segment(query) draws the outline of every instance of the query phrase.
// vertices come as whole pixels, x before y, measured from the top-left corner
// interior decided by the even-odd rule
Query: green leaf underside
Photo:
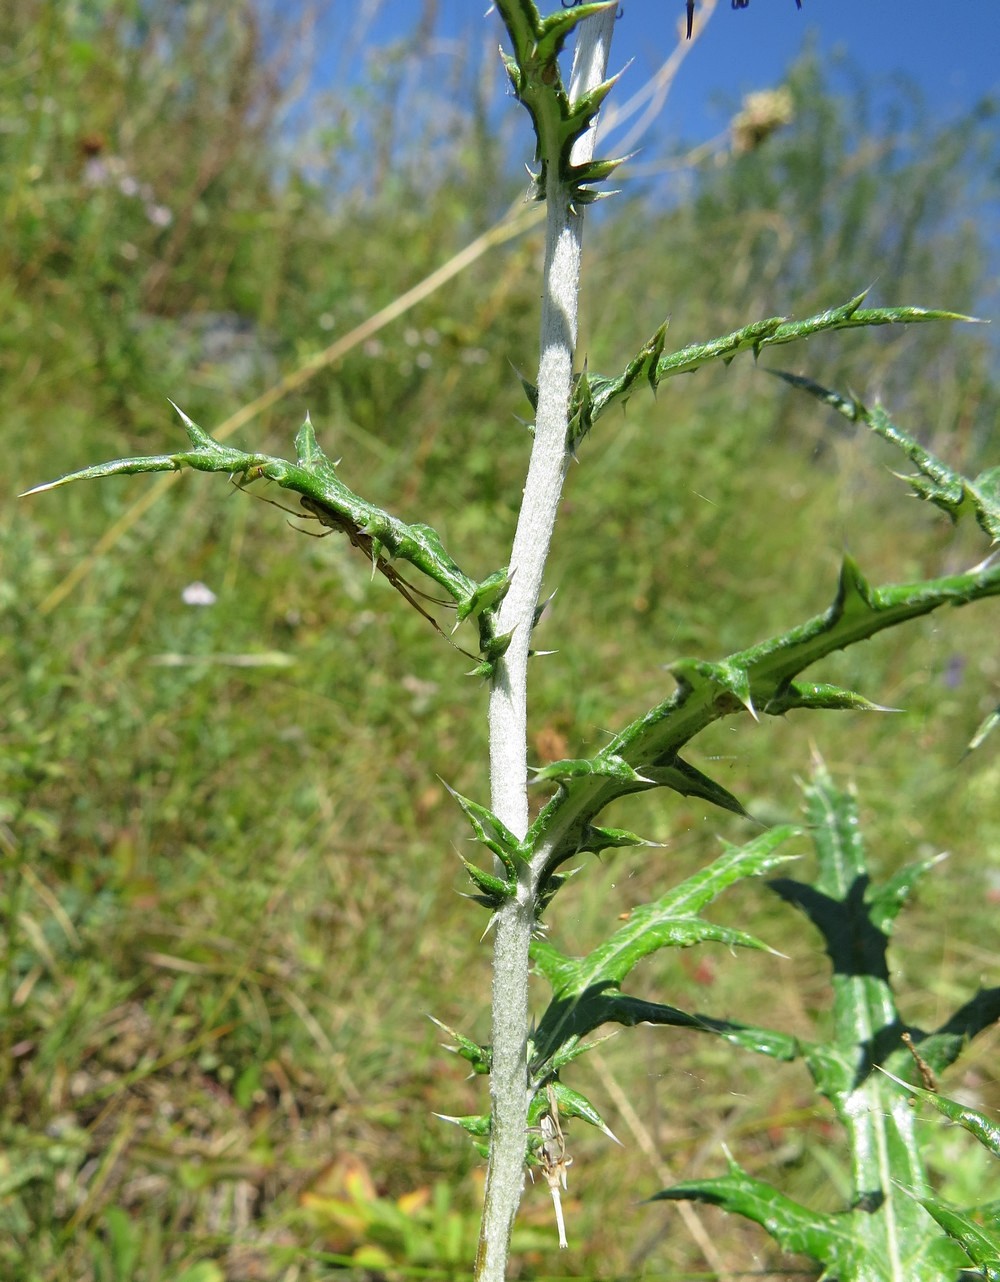
[[[763,349],[801,340],[822,332],[894,324],[909,324],[933,321],[968,321],[972,318],[944,310],[906,307],[861,308],[867,291],[838,306],[796,322],[777,316],[753,322],[724,336],[663,355],[665,325],[660,328],[619,375],[612,378],[586,372],[578,376],[571,409],[570,446],[574,446],[614,404],[627,402],[628,398],[643,385],[656,389],[663,380],[681,374],[691,373],[718,360],[727,364],[742,352],[751,352],[755,359]]]
[[[939,459],[892,421],[880,406],[870,410],[856,398],[844,396],[804,377],[781,371],[773,372],[791,385],[808,393],[836,410],[851,423],[863,423],[877,435],[900,449],[918,469],[918,475],[904,478],[917,496],[936,505],[956,522],[967,513],[972,513],[983,530],[994,542],[1000,540],[1000,467],[990,468],[971,481]]]
[[[690,659],[670,665],[678,687],[675,693],[615,735],[602,751],[590,759],[548,764],[535,776],[557,784],[557,791],[534,820],[524,844],[534,852],[543,851],[549,872],[584,849],[593,849],[593,823],[601,810],[619,797],[661,785],[705,797],[727,809],[742,811],[737,800],[679,758],[680,749],[709,724],[731,714],[753,710],[758,714],[781,715],[793,709],[876,708],[860,695],[831,686],[795,681],[799,673],[825,656],[875,635],[880,631],[947,605],[959,605],[1000,593],[1000,564],[981,566],[967,573],[913,583],[872,587],[849,557],[844,562],[835,601],[823,614],[779,636],[732,655],[718,664]]]

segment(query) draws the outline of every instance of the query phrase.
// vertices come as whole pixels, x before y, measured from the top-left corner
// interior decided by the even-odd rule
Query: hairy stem
[[[512,582],[500,612],[499,631],[513,633],[511,644],[498,664],[490,693],[489,724],[492,811],[520,838],[528,831],[527,772],[527,672],[532,626],[568,460],[567,433],[576,339],[583,216],[571,207],[570,194],[550,168],[537,404],[533,446],[510,562]],[[526,867],[518,895],[503,906],[496,917],[493,982],[491,1092],[492,1125],[482,1228],[476,1267],[477,1282],[501,1282],[505,1275],[511,1232],[523,1189],[529,1095],[527,1068],[529,943],[535,920],[536,877]],[[613,8],[580,24],[570,90],[572,100],[604,79],[614,20]],[[593,156],[594,128],[578,140],[572,160],[578,165]]]

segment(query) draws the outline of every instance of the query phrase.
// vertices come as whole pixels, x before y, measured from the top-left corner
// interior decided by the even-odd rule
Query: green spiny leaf
[[[843,565],[836,597],[828,611],[778,636],[730,656],[719,665],[688,661],[672,665],[678,691],[621,730],[594,760],[619,758],[636,773],[637,780],[609,777],[600,765],[575,767],[533,822],[528,839],[533,849],[547,849],[550,871],[577,853],[586,830],[605,806],[618,798],[655,785],[655,768],[676,764],[678,750],[712,722],[743,707],[738,695],[748,693],[756,710],[779,716],[796,697],[791,683],[802,671],[825,656],[870,637],[880,631],[940,608],[1000,594],[1000,563],[989,562],[961,575],[876,588],[869,584],[849,557]],[[719,672],[746,672],[746,684],[736,694],[717,679]],[[660,775],[663,784],[687,783],[691,780]],[[814,687],[819,693],[814,706],[826,706],[822,687]],[[798,706],[810,707],[807,686],[805,698]],[[718,793],[719,804],[725,804],[724,794]]]
[[[838,594],[834,609],[838,611],[841,619],[867,618],[876,610],[871,586],[852,557],[845,556],[842,566]]]
[[[624,407],[633,391],[644,380],[655,394],[657,386],[657,364],[662,355],[669,321],[665,321],[628,364],[618,382],[615,397]],[[595,403],[606,406],[611,380],[595,375],[588,379],[585,374],[580,376],[574,389],[570,414],[570,448],[574,447],[590,430],[593,424]]]
[[[687,347],[666,355],[659,354],[648,380],[654,390],[663,379],[694,371],[717,360],[728,363],[741,352],[751,352],[756,358],[764,348],[802,340],[820,332],[894,324],[911,324],[935,321],[967,321],[973,318],[944,310],[898,307],[862,309],[865,294],[861,294],[842,305],[816,314],[801,321],[789,321],[782,317],[769,317],[750,324],[721,337]],[[596,422],[614,403],[627,399],[637,385],[635,367],[645,349],[618,377],[591,376],[593,398],[592,423]]]
[[[771,883],[782,897],[802,908],[822,934],[831,963],[834,1023],[831,1041],[804,1048],[804,1057],[820,1092],[831,1101],[849,1135],[854,1158],[855,1201],[874,1194],[887,1198],[890,1179],[918,1184],[926,1178],[913,1130],[907,1089],[898,1089],[899,1077],[914,1076],[917,1065],[937,1071],[955,1059],[967,1039],[1000,1015],[1000,989],[981,993],[935,1034],[909,1033],[899,1015],[890,983],[887,956],[888,935],[900,909],[920,876],[937,861],[931,860],[904,870],[882,885],[871,883],[854,797],[837,789],[825,767],[819,762],[806,791],[811,832],[819,861],[819,876],[811,886],[784,880]],[[920,1252],[921,1268],[944,1249],[907,1208],[897,1206],[893,1213],[865,1227],[872,1251],[893,1251],[894,1214],[900,1223],[909,1215],[915,1251]]]
[[[85,468],[37,486],[25,492],[22,497],[45,492],[79,480],[99,479],[116,475],[129,475],[168,471],[179,471],[186,467],[207,472],[223,472],[233,475],[247,476],[254,472],[267,475],[267,465],[275,461],[263,455],[251,454],[216,442],[175,405],[183,421],[187,434],[196,449],[165,455],[142,456],[119,459]]]
[[[1000,540],[1000,468],[992,468],[982,473],[973,481],[952,469],[894,423],[880,406],[871,411],[855,398],[843,396],[806,378],[781,371],[774,371],[776,375],[791,385],[805,391],[835,409],[852,423],[862,422],[875,433],[901,450],[918,469],[919,475],[904,478],[917,495],[944,510],[956,522],[967,512],[973,513],[981,527],[994,541]]]
[[[917,1202],[923,1207],[954,1241],[960,1244],[970,1261],[977,1267],[979,1274],[989,1282],[1000,1282],[1000,1232],[984,1228],[964,1212],[958,1211],[936,1197],[922,1197],[912,1194]]]
[[[490,1048],[481,1046],[431,1015],[432,1022],[454,1039],[454,1045],[445,1046],[446,1049],[460,1056],[469,1062],[478,1076],[489,1073],[491,1066],[491,1055]]]
[[[768,1184],[749,1175],[730,1161],[730,1173],[722,1177],[684,1182],[656,1194],[651,1200],[692,1200],[718,1206],[761,1225],[785,1251],[808,1255],[827,1264],[847,1248],[848,1224],[838,1223],[838,1217],[813,1211],[787,1197]]]
[[[587,1097],[558,1081],[552,1081],[551,1086],[561,1119],[573,1118],[581,1120],[601,1131],[608,1138],[617,1143],[621,1143],[607,1125],[596,1108]],[[535,1098],[545,1100],[546,1092],[539,1091]]]
[[[513,637],[513,630],[507,633],[490,635],[482,648],[486,662],[492,665],[507,651]]]
[[[484,844],[500,859],[510,878],[516,882],[518,867],[528,856],[528,850],[490,810],[470,800],[445,784],[446,788],[462,809],[472,826],[476,839]],[[506,890],[508,883],[491,878]],[[482,877],[487,876],[477,869],[477,873]]]
[[[872,886],[867,897],[867,909],[869,918],[874,927],[887,936],[891,934],[896,918],[917,884],[924,876],[941,862],[942,856],[934,856],[923,861],[904,867],[883,884]]]
[[[644,846],[654,847],[660,844],[640,837],[628,830],[590,825],[582,835],[577,854],[586,852],[598,854],[604,850],[614,848]]]
[[[533,413],[537,412],[538,400],[538,390],[536,384],[527,378],[521,371],[514,367],[514,371],[520,383],[531,408]]]
[[[640,1003],[621,994],[614,978],[596,979],[589,984],[584,981],[590,958],[578,959],[569,983],[556,991],[536,1031],[530,1067],[533,1075],[539,1078],[558,1072],[564,1065],[593,1047],[594,1043],[583,1042],[588,1034],[608,1022],[629,1026],[643,1022],[702,1028],[701,1021],[680,1011],[653,1003]],[[706,942],[722,943],[732,948],[739,946],[763,948],[763,944],[747,934],[695,919],[663,923],[655,933],[650,931],[644,941],[648,951],[667,946],[684,947]],[[536,940],[532,946],[532,957],[536,956]]]
[[[474,1147],[481,1156],[485,1158],[489,1155],[490,1116],[486,1115],[475,1115],[455,1116],[438,1113],[434,1115],[440,1120],[458,1126],[467,1132],[472,1138]]]
[[[949,1121],[964,1128],[996,1157],[1000,1159],[1000,1124],[997,1120],[970,1106],[948,1098],[934,1091],[920,1087],[893,1077],[896,1082],[909,1094],[929,1104]]]
[[[777,848],[799,830],[789,825],[781,825],[767,831],[742,847],[729,846],[714,862],[656,900],[633,908],[626,923],[579,962],[574,983],[578,991],[609,981],[620,984],[640,960],[665,946],[687,946],[706,937],[720,938],[709,923],[701,922],[697,914],[732,884],[751,876],[760,875],[791,857],[777,853]],[[764,947],[759,942],[742,936],[738,942],[754,947]]]
[[[587,370],[585,369],[575,378],[567,434],[567,448],[574,456],[577,443],[583,438],[590,429],[592,419],[593,401]]]
[[[883,885],[871,885],[854,797],[835,788],[827,769],[819,762],[806,791],[811,832],[820,862],[819,877],[813,885],[784,881],[773,883],[782,895],[802,908],[822,932],[833,967],[834,1035],[829,1044],[762,1043],[763,1052],[803,1056],[821,1093],[831,1100],[848,1133],[852,1151],[854,1182],[851,1210],[832,1216],[814,1213],[733,1165],[723,1179],[688,1182],[658,1196],[712,1202],[761,1224],[788,1251],[805,1252],[824,1265],[824,1274],[844,1282],[870,1282],[884,1278],[929,1282],[956,1275],[963,1261],[958,1242],[976,1263],[963,1225],[954,1225],[956,1242],[939,1231],[950,1226],[919,1198],[913,1201],[899,1185],[926,1191],[926,1178],[913,1131],[910,1096],[938,1098],[906,1083],[892,1072],[876,1073],[873,1068],[888,1063],[903,1072],[913,1072],[913,1061],[891,991],[886,954],[888,933],[900,908],[918,879],[936,860],[905,869]],[[1000,1014],[1000,989],[978,995],[938,1033],[913,1037],[922,1066],[952,1061],[966,1038]],[[631,999],[622,998],[633,1007],[619,1014],[653,1022],[695,1024],[667,1008],[649,1011]],[[729,1029],[704,1020],[704,1028],[754,1050],[752,1030]],[[948,1104],[941,1110],[960,1122],[959,1106]],[[974,1131],[983,1118],[968,1118]],[[872,593],[871,606],[878,608],[878,593]]]
[[[808,1255],[825,1266],[823,1276],[846,1282],[939,1282],[955,1276],[963,1261],[955,1244],[938,1232],[930,1219],[898,1191],[874,1208],[860,1208],[834,1215],[816,1212],[788,1198],[766,1182],[753,1178],[731,1161],[727,1176],[681,1183],[659,1193],[652,1200],[691,1200],[719,1206],[761,1225],[786,1252]]]
[[[919,1040],[919,1053],[934,1072],[941,1073],[953,1064],[964,1050],[970,1040],[1000,1020],[1000,987],[979,990],[970,1000],[965,1003],[939,1028],[922,1036]]]
[[[297,461],[302,468],[326,480],[336,480],[336,464],[331,462],[319,446],[311,420],[308,413],[294,440]]]
[[[728,661],[713,663],[695,660],[682,660],[670,665],[669,669],[678,681],[693,691],[712,691],[711,696],[721,712],[726,713],[745,709],[756,719],[750,684],[750,675],[746,666]]]
[[[458,604],[457,611],[457,619],[459,623],[469,618],[478,619],[484,611],[491,610],[504,598],[510,586],[510,577],[506,567],[495,572],[480,582],[466,600]]]
[[[606,11],[611,6],[602,0],[602,2],[577,5],[558,10],[537,22],[537,38],[535,56],[544,62],[559,55],[567,38],[578,24],[583,21]],[[501,10],[504,6],[498,5]]]
[[[560,990],[571,986],[577,974],[578,961],[565,956],[544,938],[537,938],[532,942],[531,957],[535,967],[546,979],[553,989]]]
[[[591,1042],[570,1038],[565,1041],[561,1047],[543,1061],[539,1059],[531,1053],[528,1058],[530,1064],[544,1064],[544,1073],[553,1074],[561,1072],[568,1064],[597,1047],[610,1038],[614,1034],[610,1034],[606,1037],[598,1038]],[[529,1042],[529,1052],[533,1052],[533,1048]]]
[[[467,873],[481,893],[473,898],[484,906],[494,911],[501,907],[504,903],[516,896],[517,890],[516,880],[512,878],[506,880],[489,873],[463,858],[462,863]]]
[[[488,1115],[469,1115],[457,1117],[448,1117],[439,1114],[442,1120],[451,1122],[460,1126],[470,1134],[477,1136],[485,1136],[489,1134],[490,1122]]]
[[[531,0],[497,0],[497,8],[506,28],[514,52],[502,56],[515,94],[529,113],[536,136],[536,156],[541,168],[534,180],[532,195],[537,199],[547,199],[553,174],[566,188],[571,202],[583,204],[594,196],[583,184],[597,180],[600,165],[613,167],[612,162],[595,162],[598,167],[584,166],[576,174],[569,158],[576,139],[585,132],[614,81],[607,81],[571,103],[562,80],[558,58],[569,35],[577,24],[608,10],[617,0],[593,4],[581,4],[564,8],[543,19]]]
[[[647,1001],[620,994],[609,998],[609,1021],[631,1027],[640,1024],[662,1025],[686,1028],[715,1035],[743,1050],[785,1062],[801,1058],[809,1046],[793,1036],[762,1027],[742,1024],[736,1021],[722,1020],[697,1012],[692,1014],[671,1006]]]
[[[218,443],[179,410],[194,449],[173,454],[120,459],[83,469],[31,489],[28,494],[41,493],[76,480],[97,479],[115,475],[178,471],[184,468],[228,474],[245,482],[266,478],[301,496],[304,507],[329,528],[347,534],[407,600],[429,618],[399,576],[383,560],[383,554],[405,560],[430,578],[461,605],[474,595],[479,585],[463,573],[445,551],[436,533],[427,526],[410,526],[352,492],[337,478],[335,470],[319,449],[311,424],[306,420],[296,437],[299,460],[295,463],[261,454],[253,454]]]
[[[856,692],[844,689],[831,684],[804,682],[789,682],[784,688],[771,697],[763,711],[769,715],[778,716],[795,709],[864,711],[871,712],[897,712],[901,710],[876,704]]]
[[[180,417],[190,440],[197,449],[211,451],[218,448],[218,443],[207,433],[202,429],[182,410],[172,401],[168,401]]]
[[[746,818],[752,818],[736,797],[720,784],[675,755],[662,762],[658,758],[656,763],[643,767],[643,774],[652,785],[668,787],[682,796],[694,796],[706,800],[723,809]]]
[[[623,980],[642,959],[664,947],[685,947],[704,941],[724,942],[730,946],[766,947],[752,936],[704,921],[697,914],[733,882],[767,871],[785,858],[776,848],[797,830],[785,825],[768,831],[742,848],[729,847],[714,863],[655,901],[633,909],[627,922],[585,957],[573,960],[563,956],[548,941],[536,940],[532,946],[532,960],[553,988],[553,998],[537,1029],[535,1039],[537,1061],[534,1070],[539,1075],[569,1051],[575,1052],[580,1040],[600,1025],[617,1019],[615,1003]]]
[[[881,1063],[900,1048],[902,1026],[891,991],[887,955],[887,931],[918,874],[916,870],[873,893],[854,797],[837,789],[823,763],[818,763],[806,789],[807,813],[819,863],[819,874],[812,885],[779,878],[771,886],[784,899],[800,908],[822,935],[833,973],[835,1062],[814,1059],[811,1063],[820,1091],[829,1097],[843,1118],[853,1094],[865,1083],[873,1064]],[[842,1066],[853,1065],[852,1075],[845,1081]]]
[[[622,164],[627,162],[631,157],[625,156],[601,160],[593,160],[585,164],[572,166],[571,173],[574,184],[578,186],[604,181]]]
[[[562,782],[574,778],[598,776],[630,782],[644,783],[648,781],[638,774],[625,760],[613,754],[599,754],[593,758],[561,760],[539,767],[532,767],[533,782],[555,781]]]

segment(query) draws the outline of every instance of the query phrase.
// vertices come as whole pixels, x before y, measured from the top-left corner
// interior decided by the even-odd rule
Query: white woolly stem
[[[532,626],[568,460],[567,434],[577,328],[582,222],[552,163],[548,171],[546,247],[534,442],[510,562],[513,582],[500,610],[499,631],[514,633],[509,648],[498,664],[490,693],[489,716],[492,810],[515,835],[522,838],[528,827],[527,776],[527,672]],[[527,1068],[529,944],[535,921],[536,883],[527,869],[517,896],[498,911],[495,927],[491,1084],[492,1114],[491,1141],[482,1230],[476,1270],[477,1282],[501,1282],[505,1276],[510,1237],[523,1189],[529,1098]],[[572,100],[604,80],[614,19],[613,8],[580,24],[570,92]],[[573,163],[582,163],[593,156],[593,128],[574,146]]]

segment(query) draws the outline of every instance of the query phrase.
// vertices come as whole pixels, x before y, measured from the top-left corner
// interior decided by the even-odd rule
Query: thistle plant
[[[969,1040],[1000,1018],[1000,987],[980,991],[934,1031],[908,1026],[897,1007],[889,976],[886,947],[895,921],[917,883],[940,862],[933,858],[905,868],[881,885],[871,875],[860,830],[856,799],[836,787],[824,764],[819,763],[806,790],[808,821],[818,861],[818,876],[809,884],[785,878],[773,880],[771,889],[803,912],[822,935],[832,972],[833,1026],[830,1040],[809,1043],[768,1030],[707,1022],[701,1026],[756,1051],[783,1060],[803,1059],[819,1094],[830,1102],[850,1141],[852,1194],[849,1209],[829,1215],[801,1206],[764,1181],[752,1177],[731,1158],[726,1176],[683,1183],[657,1195],[665,1199],[690,1199],[717,1204],[760,1224],[786,1251],[806,1254],[824,1265],[824,1275],[848,1282],[871,1278],[927,1282],[954,1277],[972,1264],[994,1279],[1000,1264],[1000,1235],[996,1202],[983,1208],[953,1208],[932,1194],[917,1133],[913,1096],[929,1099],[945,1118],[964,1126],[996,1154],[999,1135],[991,1120],[937,1094],[937,1075],[953,1064]]]
[[[553,1191],[562,1245],[567,1239],[559,1201],[572,1159],[566,1131],[575,1120],[612,1135],[597,1105],[565,1080],[602,1026],[650,1024],[700,1029],[739,1048],[808,1063],[817,1087],[854,1131],[857,1203],[844,1218],[814,1216],[733,1168],[723,1179],[682,1185],[663,1196],[711,1199],[765,1223],[784,1246],[808,1252],[843,1279],[945,1277],[965,1260],[981,1265],[975,1220],[934,1201],[906,1123],[914,1062],[902,1038],[908,1032],[922,1059],[938,1070],[956,1057],[963,1042],[998,1015],[996,992],[977,998],[943,1029],[929,1035],[905,1028],[887,988],[881,944],[917,873],[905,874],[866,898],[864,860],[852,837],[850,805],[821,773],[811,787],[809,820],[822,860],[815,888],[779,881],[777,889],[807,912],[836,956],[836,1032],[832,1044],[805,1047],[788,1036],[633,997],[623,988],[636,965],[660,949],[713,942],[754,950],[767,945],[746,931],[715,924],[702,913],[736,881],[770,873],[799,849],[800,830],[789,823],[766,829],[633,912],[604,942],[581,958],[567,955],[546,937],[546,910],[590,855],[618,848],[656,849],[642,834],[600,823],[611,802],[656,789],[703,799],[722,811],[748,817],[740,799],[681,755],[695,736],[721,718],[772,719],[793,710],[878,711],[869,695],[803,675],[825,657],[920,616],[1000,594],[1000,564],[988,558],[966,572],[902,583],[874,585],[847,556],[825,611],[723,657],[673,657],[670,688],[644,714],[621,726],[595,754],[532,768],[527,757],[528,674],[543,606],[543,574],[568,467],[607,412],[675,377],[826,333],[967,319],[949,311],[906,306],[870,307],[863,293],[802,320],[765,316],[715,338],[671,351],[662,324],[617,374],[595,374],[577,348],[577,319],[584,215],[623,158],[595,158],[596,118],[615,81],[606,75],[618,0],[539,12],[532,0],[496,0],[506,39],[504,59],[514,96],[530,117],[536,141],[530,197],[546,205],[538,374],[521,380],[531,411],[531,448],[514,544],[484,579],[468,574],[432,526],[405,521],[349,487],[307,418],[295,437],[295,461],[223,445],[181,411],[188,449],[95,465],[36,488],[34,494],[74,480],[187,469],[219,473],[243,488],[268,480],[297,498],[302,512],[330,531],[345,534],[377,571],[466,658],[459,662],[488,688],[490,802],[453,794],[484,854],[463,862],[493,942],[492,1029],[488,1040],[449,1030],[454,1050],[490,1082],[490,1108],[474,1116],[452,1117],[489,1159],[476,1276],[484,1282],[503,1279],[527,1164]],[[933,456],[884,413],[799,376],[783,375],[792,385],[899,447],[916,470],[909,487],[957,520],[970,513],[993,543],[1000,537],[1000,468],[966,479]],[[862,967],[840,965],[841,935],[866,942]],[[532,970],[548,985],[552,996],[533,1019],[529,998]],[[902,1258],[898,1244],[910,1232],[915,1255]],[[572,67],[563,64],[569,37],[576,37]],[[547,627],[558,631],[558,604]]]

